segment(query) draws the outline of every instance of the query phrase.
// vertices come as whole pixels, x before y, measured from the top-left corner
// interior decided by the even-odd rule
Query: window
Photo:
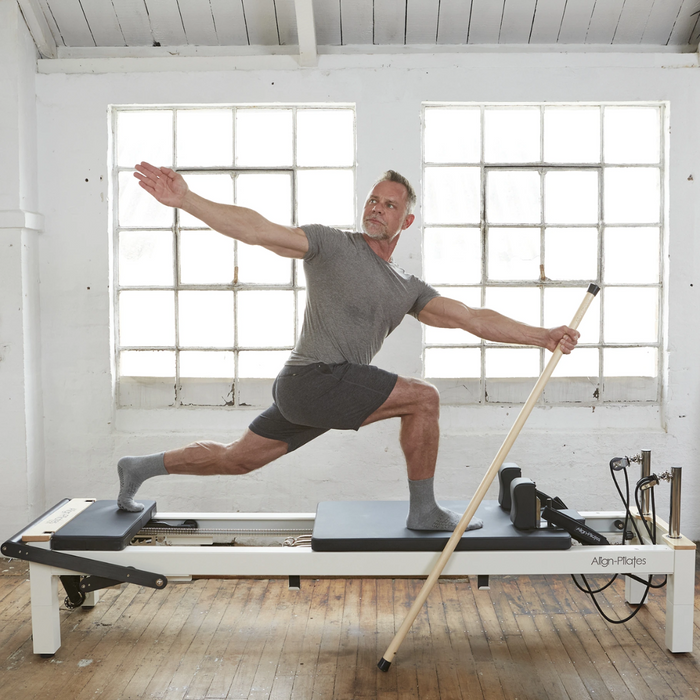
[[[604,402],[659,401],[662,291],[662,235],[664,227],[664,183],[665,121],[663,104],[586,105],[582,104],[522,105],[427,105],[423,109],[424,277],[442,293],[470,305],[492,308],[527,323],[549,327],[569,323],[592,280],[602,289],[582,322],[580,348],[560,362],[543,396],[545,402],[600,404]],[[549,357],[545,350],[487,343],[462,331],[426,328],[424,336],[424,374],[438,383],[449,401],[464,403],[523,401]]]
[[[145,160],[155,165],[177,168],[196,193],[218,202],[251,207],[278,224],[290,225],[319,221],[342,228],[352,228],[355,218],[355,132],[353,107],[327,106],[114,108],[111,113],[114,137],[114,270],[116,297],[115,322],[118,406],[135,407],[190,405],[259,405],[269,402],[269,384],[286,360],[300,329],[305,301],[303,270],[299,262],[279,257],[264,249],[239,243],[211,230],[189,214],[160,205],[140,188],[133,175],[135,163]]]

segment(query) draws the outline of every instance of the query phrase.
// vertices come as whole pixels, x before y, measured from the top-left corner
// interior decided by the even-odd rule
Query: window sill
[[[647,433],[665,433],[663,410],[658,403],[628,404],[606,404],[597,406],[567,405],[554,406],[541,404],[534,407],[523,430],[528,432],[555,433],[594,433],[599,434],[608,432],[616,434],[643,431]],[[472,406],[443,405],[441,411],[441,432],[446,435],[477,433],[508,433],[520,412],[522,404],[499,404]]]

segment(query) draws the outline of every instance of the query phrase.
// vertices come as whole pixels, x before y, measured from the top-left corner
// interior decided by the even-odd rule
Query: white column
[[[0,438],[1,442],[0,477],[3,494],[3,506],[0,510],[0,539],[13,534],[44,508],[44,470],[38,258],[38,241],[43,222],[38,210],[37,145],[35,95],[36,50],[15,0],[0,0],[0,116],[0,286]]]

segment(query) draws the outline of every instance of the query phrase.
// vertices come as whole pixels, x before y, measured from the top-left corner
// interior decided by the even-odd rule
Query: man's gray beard
[[[377,233],[371,233],[363,223],[363,232],[370,238],[374,240],[386,240],[388,237],[384,231]]]

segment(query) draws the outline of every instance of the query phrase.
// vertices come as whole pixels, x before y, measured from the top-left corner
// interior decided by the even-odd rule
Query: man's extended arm
[[[460,328],[486,340],[497,342],[538,346],[554,351],[559,344],[564,354],[569,354],[578,342],[579,332],[566,326],[549,329],[531,326],[514,320],[490,309],[472,308],[458,301],[440,296],[430,300],[419,314],[418,319],[427,325],[444,328]]]
[[[274,224],[255,211],[244,207],[213,202],[191,192],[183,177],[169,168],[157,168],[146,162],[136,165],[135,177],[139,180],[139,185],[161,203],[168,206],[180,208],[199,219],[213,229],[225,235],[248,244],[262,246],[281,256],[302,259],[308,250],[308,241],[302,229]]]

